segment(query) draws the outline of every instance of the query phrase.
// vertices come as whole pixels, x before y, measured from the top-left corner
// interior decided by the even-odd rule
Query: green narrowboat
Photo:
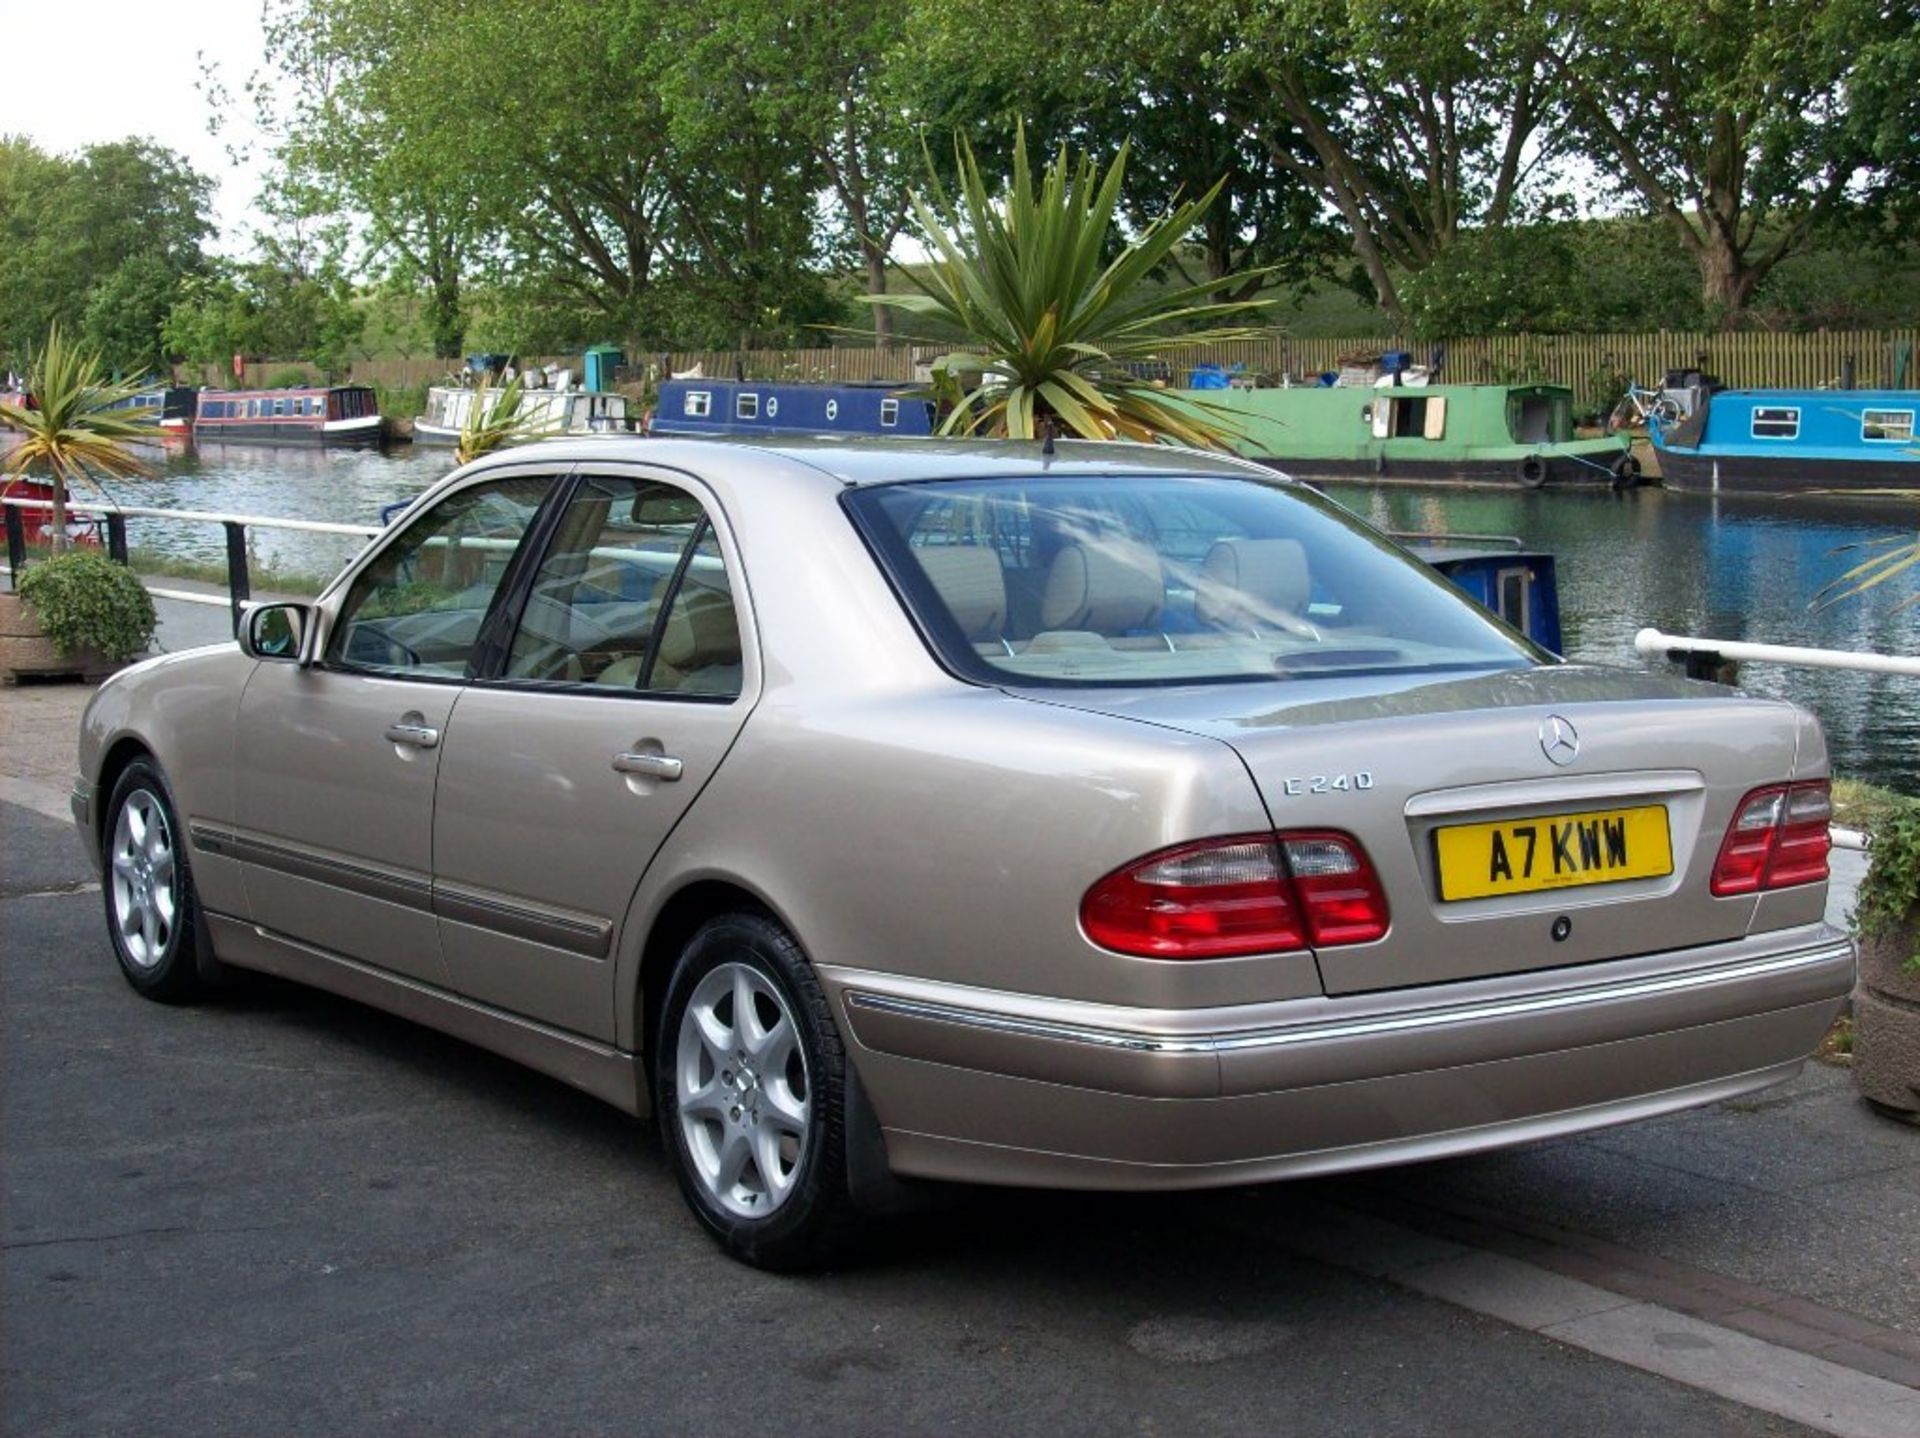
[[[1619,490],[1637,483],[1641,474],[1624,435],[1582,441],[1573,434],[1571,389],[1557,385],[1458,385],[1357,386],[1184,390],[1181,397],[1229,411],[1241,430],[1235,448],[1242,454],[1303,479],[1351,478],[1509,484],[1536,489],[1551,482],[1606,483]]]

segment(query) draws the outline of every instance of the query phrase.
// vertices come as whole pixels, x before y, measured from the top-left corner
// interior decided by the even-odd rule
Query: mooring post
[[[10,505],[5,508],[5,525],[8,562],[16,589],[22,571],[27,563],[24,525],[21,509]]]
[[[108,551],[110,559],[124,566],[129,564],[129,556],[125,515],[110,512],[106,517],[108,540]]]
[[[227,564],[231,611],[234,633],[238,635],[244,606],[250,598],[250,582],[244,524],[232,521],[222,521],[226,534]]]

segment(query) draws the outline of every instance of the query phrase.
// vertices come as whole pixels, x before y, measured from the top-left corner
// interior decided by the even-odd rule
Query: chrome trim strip
[[[1191,1035],[1167,1035],[1078,1025],[991,1012],[861,991],[849,992],[848,1003],[854,1008],[1007,1034],[1152,1054],[1219,1054],[1394,1034],[1607,1004],[1740,982],[1854,958],[1852,940],[1841,941],[1711,968],[1513,998],[1348,1020],[1317,1021],[1255,1030]]]
[[[524,939],[592,959],[605,959],[611,947],[612,920],[540,906],[461,886],[436,883],[424,875],[349,860],[195,821],[187,826],[194,847],[211,855],[225,856],[364,896],[433,914],[443,919]]]
[[[593,959],[604,959],[610,949],[612,921],[549,908],[511,901],[487,892],[436,882],[433,888],[433,910],[442,919],[507,934]]]

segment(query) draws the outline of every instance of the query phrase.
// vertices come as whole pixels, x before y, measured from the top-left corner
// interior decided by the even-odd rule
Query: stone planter
[[[15,593],[0,593],[0,681],[11,684],[21,677],[77,677],[93,680],[105,678],[118,667],[97,651],[82,650],[62,655],[44,632],[31,607]]]
[[[1861,1094],[1884,1114],[1920,1124],[1920,973],[1904,966],[1905,959],[1916,951],[1916,939],[1920,939],[1920,905],[1913,907],[1898,930],[1861,943],[1860,979],[1854,995],[1853,1077]]]

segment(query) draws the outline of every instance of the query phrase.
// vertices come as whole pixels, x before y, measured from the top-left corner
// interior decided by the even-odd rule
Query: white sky
[[[25,135],[45,150],[67,153],[89,144],[142,135],[186,156],[195,169],[216,181],[215,217],[221,232],[215,248],[234,255],[248,250],[248,212],[257,190],[253,167],[237,170],[227,159],[226,143],[254,137],[249,116],[235,114],[220,139],[207,132],[208,107],[196,88],[201,56],[218,64],[222,81],[237,98],[248,75],[262,68],[261,0],[193,0],[171,5],[141,0],[0,0],[0,134]]]

